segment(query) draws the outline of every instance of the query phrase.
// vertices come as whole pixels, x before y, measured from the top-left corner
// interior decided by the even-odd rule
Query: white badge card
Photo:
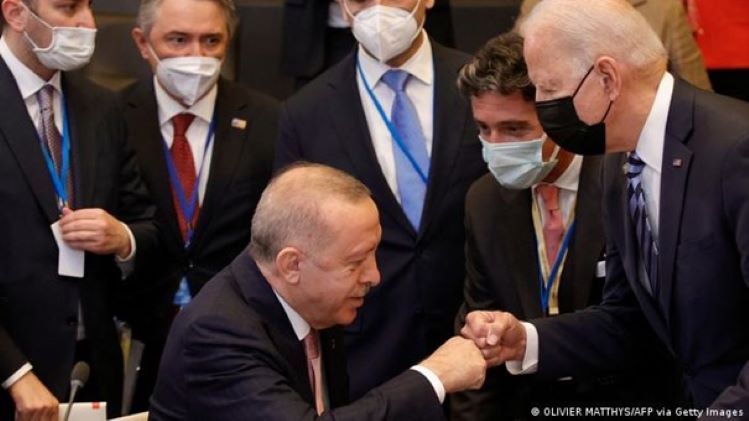
[[[72,248],[63,240],[59,221],[58,221],[51,225],[51,227],[59,251],[58,268],[58,274],[62,276],[81,278],[84,276],[85,256],[85,252],[82,250],[77,250]]]

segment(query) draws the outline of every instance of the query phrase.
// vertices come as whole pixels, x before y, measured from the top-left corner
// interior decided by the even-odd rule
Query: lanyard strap
[[[381,104],[376,97],[366,79],[360,64],[357,59],[357,67],[360,77],[371,100],[389,131],[396,144],[406,157],[412,166],[419,175],[422,181],[426,184],[428,179],[410,152],[405,145],[400,134],[387,116]]]
[[[178,211],[183,215],[187,228],[187,233],[184,247],[188,248],[192,239],[193,231],[192,223],[195,212],[197,208],[199,195],[199,185],[209,147],[213,139],[216,126],[216,114],[214,109],[214,112],[207,135],[204,148],[204,152],[199,170],[196,176],[191,197],[187,197],[178,176],[175,164],[166,141],[162,135],[162,142],[171,186],[177,197],[177,202],[179,207]]]
[[[565,260],[571,238],[575,230],[576,221],[573,221],[563,237],[563,240],[554,262],[549,273],[548,279],[544,280],[540,265],[538,270],[541,295],[541,304],[544,314],[548,314],[550,297],[553,290],[554,284],[564,260]],[[544,258],[539,252],[539,260]]]
[[[564,263],[571,239],[574,234],[576,221],[571,213],[569,217],[568,226],[554,262],[550,268],[548,266],[548,260],[546,256],[546,250],[543,238],[542,223],[538,203],[536,199],[535,191],[532,188],[532,212],[534,227],[534,242],[535,240],[538,259],[538,276],[542,310],[544,314],[548,314],[550,298],[560,271]],[[544,280],[544,274],[548,276]],[[539,248],[543,245],[543,249]]]
[[[62,149],[61,154],[62,162],[59,173],[56,171],[54,161],[49,146],[37,132],[37,136],[45,159],[45,163],[57,196],[58,210],[62,213],[62,208],[69,206],[67,183],[70,171],[70,135],[67,114],[67,106],[63,95],[60,93],[61,97],[63,130],[62,139]],[[49,132],[45,126],[44,119],[40,112],[41,120],[45,134]],[[54,108],[54,96],[51,105]],[[37,92],[37,101],[40,94]]]

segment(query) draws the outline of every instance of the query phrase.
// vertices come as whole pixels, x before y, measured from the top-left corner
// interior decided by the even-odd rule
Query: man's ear
[[[134,42],[140,53],[142,58],[148,61],[151,55],[151,53],[148,47],[148,41],[146,35],[140,27],[136,27],[131,31],[131,35],[134,41]]]
[[[18,32],[22,32],[25,30],[28,17],[28,13],[25,13],[26,9],[21,2],[21,0],[3,0],[1,6],[3,17],[5,21],[5,25]]]
[[[299,283],[301,277],[300,270],[300,264],[304,258],[303,254],[299,250],[294,247],[286,247],[277,254],[275,261],[275,266],[278,273],[279,277],[289,284],[295,285]]]
[[[610,101],[615,101],[621,93],[622,79],[621,65],[614,58],[607,56],[602,56],[597,59],[594,66],[596,71],[603,76],[602,81],[606,93]]]

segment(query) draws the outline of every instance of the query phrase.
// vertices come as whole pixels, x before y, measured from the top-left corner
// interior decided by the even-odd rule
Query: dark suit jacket
[[[463,246],[464,242],[463,218],[465,193],[472,182],[487,170],[481,157],[480,146],[467,103],[454,86],[457,70],[469,56],[433,43],[435,78],[434,131],[430,174],[420,232],[414,230],[385,180],[374,152],[356,81],[354,53],[322,75],[289,100],[282,112],[276,163],[278,167],[299,160],[317,162],[341,169],[355,176],[370,188],[379,210],[383,234],[377,253],[377,262],[382,278],[382,284],[371,293],[353,325],[347,329],[352,395],[357,396],[401,372],[424,357],[452,335],[452,326],[460,301],[464,272]]]
[[[510,312],[520,319],[544,317],[540,302],[538,258],[531,211],[532,205],[532,189],[516,190],[504,188],[488,173],[473,184],[466,197],[466,280],[464,290],[464,302],[456,319],[456,331],[462,327],[466,313],[476,310],[498,310]],[[559,288],[559,307],[562,314],[577,310],[600,302],[603,279],[596,277],[596,265],[603,257],[604,243],[600,178],[602,159],[598,157],[586,157],[583,161],[575,210],[576,228],[562,274]],[[528,417],[531,406],[539,399],[548,403],[552,396],[538,396],[542,390],[534,391],[533,376],[510,376],[503,365],[488,371],[485,383],[481,390],[461,393],[451,397],[452,419],[481,420],[496,420],[505,417]]]
[[[15,81],[4,61],[0,60],[0,103],[4,104],[0,122],[0,227],[4,239],[0,247],[0,378],[6,379],[28,361],[33,365],[35,374],[58,399],[66,399],[75,352],[78,302],[82,304],[87,338],[90,342],[92,371],[99,379],[101,390],[94,394],[108,401],[111,415],[118,412],[121,395],[122,357],[112,318],[112,292],[121,275],[112,255],[100,256],[88,253],[85,257],[85,277],[80,279],[57,276],[58,250],[49,225],[59,219],[55,193],[44,161],[37,134]],[[73,186],[73,208],[102,208],[129,225],[136,239],[138,256],[147,255],[156,243],[157,234],[152,219],[154,210],[139,177],[133,153],[126,145],[124,132],[114,96],[76,74],[64,73],[62,79],[63,90],[69,113]],[[0,395],[0,418],[12,417],[12,405],[6,392]]]
[[[217,126],[207,187],[191,245],[185,250],[180,232],[162,145],[162,138],[158,120],[158,111],[152,77],[134,84],[123,93],[124,117],[127,125],[129,142],[134,148],[146,184],[157,206],[157,219],[164,228],[163,249],[152,257],[151,261],[130,277],[123,292],[121,310],[123,317],[133,325],[133,335],[146,343],[145,370],[141,370],[138,389],[136,400],[146,405],[155,379],[159,359],[173,315],[172,300],[182,277],[186,277],[192,294],[196,294],[209,279],[229,263],[249,243],[251,219],[260,196],[271,175],[278,120],[278,105],[275,100],[224,79],[220,79],[216,104]],[[247,122],[246,128],[233,127],[233,119],[241,119]]]
[[[548,378],[632,365],[631,345],[646,342],[648,333],[654,334],[682,369],[687,390],[695,405],[701,407],[709,405],[723,392],[717,406],[732,402],[749,414],[748,382],[749,332],[747,328],[749,301],[749,136],[749,104],[698,90],[681,81],[676,81],[667,121],[661,184],[659,241],[661,294],[655,299],[646,292],[638,275],[637,244],[626,204],[626,181],[622,168],[625,158],[621,155],[608,156],[605,163],[604,190],[606,234],[610,242],[607,246],[607,280],[601,307],[551,320],[535,321],[540,337],[539,375]],[[638,370],[647,370],[648,366],[637,366]]]
[[[298,339],[280,303],[249,253],[245,252],[207,284],[203,291],[176,319],[167,343],[150,412],[150,420],[309,420],[317,418],[313,396],[308,378],[307,365],[303,344]],[[373,390],[360,400],[347,405],[345,358],[341,331],[338,327],[320,331],[324,373],[331,409],[318,418],[332,420],[438,420],[443,418],[438,399],[429,382],[419,373],[409,370],[380,387]]]

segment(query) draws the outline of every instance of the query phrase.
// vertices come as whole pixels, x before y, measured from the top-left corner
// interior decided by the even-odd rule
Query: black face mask
[[[604,121],[610,110],[613,103],[611,100],[603,117],[599,123],[592,125],[587,124],[578,117],[573,100],[584,82],[593,69],[592,65],[571,96],[537,102],[535,104],[539,120],[544,130],[549,137],[562,148],[576,154],[585,155],[596,155],[604,153],[606,144]]]

